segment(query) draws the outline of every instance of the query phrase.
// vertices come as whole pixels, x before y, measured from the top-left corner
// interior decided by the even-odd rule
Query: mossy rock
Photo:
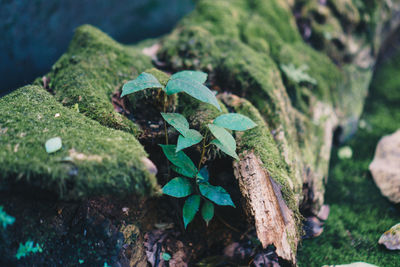
[[[111,100],[113,94],[119,91],[124,82],[132,79],[145,70],[152,67],[151,58],[143,54],[139,48],[124,46],[116,42],[107,35],[96,28],[88,25],[78,27],[67,51],[54,65],[50,73],[46,75],[50,81],[49,88],[54,91],[56,98],[66,106],[71,107],[77,104],[81,113],[101,123],[102,125],[136,134],[139,132],[139,127],[131,121],[114,110]]]
[[[1,189],[6,190],[10,189],[36,191],[44,190],[53,196],[68,199],[78,199],[93,195],[115,195],[122,196],[133,193],[144,196],[150,196],[158,193],[158,187],[154,174],[150,173],[146,167],[147,156],[142,147],[133,135],[105,127],[75,111],[63,106],[51,95],[39,86],[25,86],[0,99],[0,111],[2,115],[0,119],[0,149]],[[45,141],[53,137],[60,137],[62,141],[62,149],[52,154],[47,153],[44,146]]]

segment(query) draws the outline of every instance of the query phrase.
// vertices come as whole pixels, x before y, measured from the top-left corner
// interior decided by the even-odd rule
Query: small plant
[[[305,71],[309,70],[307,65],[303,65],[298,68],[296,68],[292,63],[288,65],[282,64],[280,66],[282,70],[288,78],[298,84],[304,82],[304,83],[308,83],[312,85],[317,85],[317,81],[306,73]]]
[[[252,120],[240,114],[232,113],[220,115],[207,125],[208,130],[203,134],[194,129],[190,129],[189,123],[183,115],[178,113],[164,113],[167,109],[166,105],[170,96],[177,93],[183,92],[201,101],[212,105],[221,111],[220,106],[213,92],[202,84],[207,80],[207,74],[199,71],[182,71],[172,75],[167,82],[165,87],[152,75],[145,72],[141,74],[134,80],[130,81],[123,86],[121,97],[149,88],[158,89],[158,96],[164,96],[164,106],[161,115],[165,121],[179,132],[178,140],[176,145],[168,144],[168,132],[165,126],[166,145],[160,144],[165,155],[172,164],[171,169],[175,172],[181,175],[170,180],[162,189],[163,193],[170,196],[178,198],[186,198],[183,208],[183,219],[185,228],[193,219],[200,208],[202,201],[201,214],[207,225],[214,215],[214,204],[225,206],[235,206],[228,192],[220,186],[214,186],[209,183],[209,174],[207,168],[202,166],[204,159],[206,150],[210,145],[214,145],[226,154],[237,160],[239,159],[236,153],[236,142],[234,138],[228,130],[243,131],[250,129],[257,126]],[[197,167],[190,158],[182,150],[201,143],[201,157]],[[215,138],[208,143],[207,136],[210,132]]]
[[[33,241],[28,240],[25,244],[21,243],[20,244],[18,250],[16,254],[16,258],[19,260],[20,258],[28,256],[30,254],[40,253],[43,251],[40,245],[38,244],[35,246]]]
[[[9,215],[4,211],[2,206],[0,206],[0,223],[4,230],[8,225],[12,225],[15,221],[15,218]]]

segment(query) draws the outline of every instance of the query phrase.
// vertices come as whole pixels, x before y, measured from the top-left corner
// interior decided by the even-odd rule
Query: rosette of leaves
[[[235,206],[229,194],[224,188],[210,184],[209,179],[209,174],[207,168],[201,166],[203,159],[205,150],[209,145],[214,145],[226,154],[237,160],[240,159],[236,153],[236,142],[230,131],[245,131],[257,126],[252,120],[243,115],[234,113],[224,114],[217,117],[208,126],[207,132],[203,133],[204,135],[195,129],[191,129],[188,121],[182,114],[176,113],[161,113],[163,119],[179,133],[178,139],[176,145],[166,144],[164,145],[160,144],[165,155],[172,164],[171,169],[179,175],[181,175],[170,180],[162,189],[164,194],[178,198],[186,198],[183,208],[183,219],[185,227],[192,221],[200,209],[201,214],[207,225],[214,215],[214,205],[227,206]],[[199,71],[182,71],[172,75],[164,88],[154,75],[147,73],[141,73],[136,80],[131,81],[124,85],[121,97],[142,90],[150,88],[157,88],[164,91],[167,96],[179,93],[185,93],[195,98],[200,101],[210,104],[221,110],[218,102],[213,92],[203,84],[207,78],[207,74]],[[183,150],[199,143],[202,142],[202,154],[197,168],[188,155],[183,152]],[[207,136],[210,132],[214,138],[206,145]]]

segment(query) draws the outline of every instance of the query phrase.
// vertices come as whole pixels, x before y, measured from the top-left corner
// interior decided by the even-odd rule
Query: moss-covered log
[[[146,158],[144,150],[135,137],[144,138],[139,133],[151,126],[161,126],[160,118],[153,119],[151,111],[158,111],[154,94],[131,96],[126,103],[130,113],[129,118],[118,113],[112,105],[113,94],[117,99],[123,83],[155,65],[168,72],[186,69],[198,69],[209,73],[208,86],[220,93],[220,99],[227,107],[223,112],[234,110],[252,118],[259,125],[255,129],[236,136],[241,160],[233,164],[250,221],[254,222],[263,248],[273,244],[280,259],[290,264],[296,264],[296,248],[301,236],[301,213],[306,214],[317,214],[323,202],[333,133],[339,126],[343,129],[344,137],[351,133],[362,109],[380,38],[396,24],[395,15],[400,5],[397,1],[391,1],[391,10],[376,1],[355,5],[350,1],[289,1],[200,0],[194,11],[181,22],[172,33],[160,39],[150,40],[135,46],[122,46],[100,31],[88,25],[78,28],[68,50],[55,64],[49,74],[35,82],[36,86],[24,87],[0,100],[0,109],[4,115],[0,120],[0,147],[1,191],[11,191],[17,185],[29,190],[31,186],[52,192],[56,197],[83,199],[95,195],[118,195],[139,194],[151,196],[159,191],[153,173],[154,169]],[[173,107],[186,115],[196,129],[205,130],[198,117],[209,120],[220,113],[204,104],[197,104],[184,96],[174,99]],[[55,154],[47,154],[43,146],[48,137],[62,136],[64,148]],[[154,143],[141,139],[153,159],[159,158],[159,150]],[[350,8],[341,10],[343,2]],[[260,183],[255,183],[252,176],[256,177]],[[236,97],[223,92],[234,93]],[[147,112],[144,117],[140,112]]]

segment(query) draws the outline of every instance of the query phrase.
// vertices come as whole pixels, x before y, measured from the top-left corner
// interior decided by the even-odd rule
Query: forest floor
[[[339,147],[333,148],[328,184],[326,190],[326,204],[330,205],[330,215],[325,224],[324,232],[317,238],[304,241],[298,252],[299,266],[317,266],[339,264],[348,264],[353,262],[362,261],[380,266],[400,266],[400,251],[390,251],[377,243],[381,234],[400,221],[400,207],[393,204],[383,197],[374,182],[367,168],[372,161],[377,143],[382,136],[391,134],[400,128],[400,78],[398,74],[400,67],[400,52],[380,66],[373,79],[362,117],[356,134],[342,146],[349,146],[354,153],[351,159],[341,159],[337,156]]]

